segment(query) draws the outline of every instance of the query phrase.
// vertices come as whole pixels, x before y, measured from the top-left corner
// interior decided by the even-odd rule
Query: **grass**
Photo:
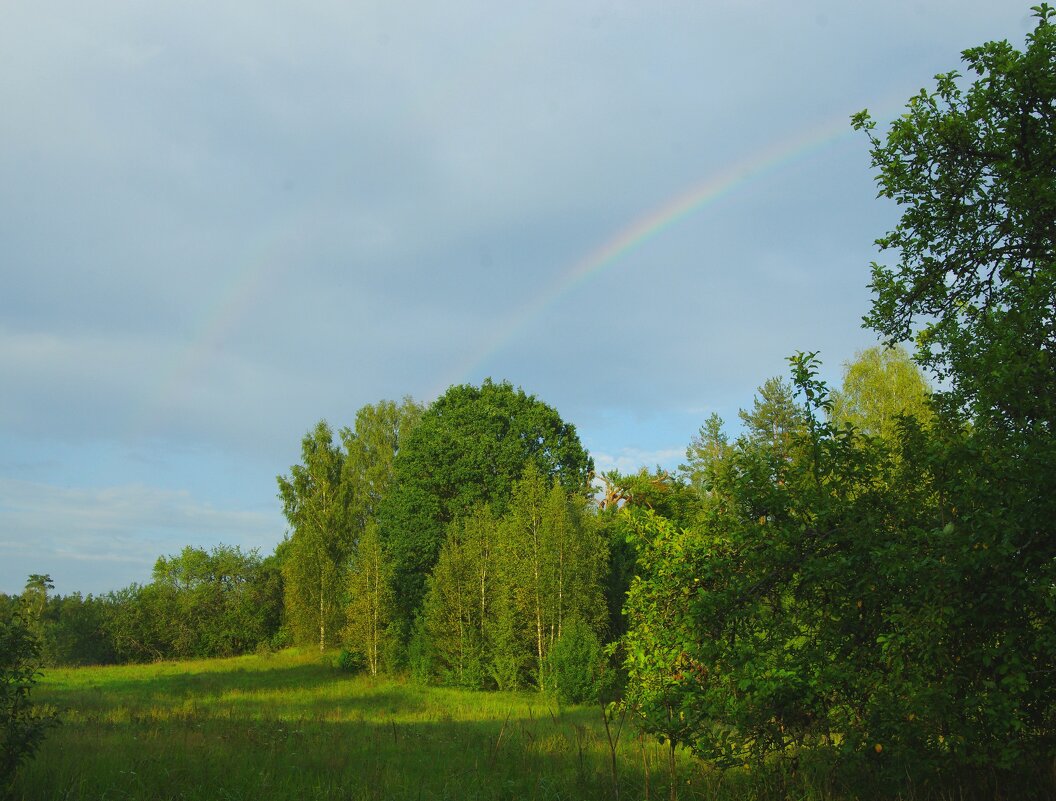
[[[63,723],[50,731],[36,758],[24,765],[14,784],[14,798],[56,801],[63,799],[207,799],[267,801],[277,799],[612,799],[617,793],[610,772],[610,753],[599,708],[559,708],[553,699],[537,693],[482,693],[341,674],[317,653],[290,651],[278,654],[192,662],[48,670],[34,691],[35,701],[57,710]],[[618,753],[620,798],[669,798],[665,754],[656,743],[635,738],[629,725],[620,740]],[[712,797],[718,778],[680,754],[678,784],[679,798]]]

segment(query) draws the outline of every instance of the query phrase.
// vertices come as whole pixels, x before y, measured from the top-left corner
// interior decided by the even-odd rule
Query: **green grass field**
[[[559,708],[553,699],[537,693],[489,693],[430,687],[339,673],[317,653],[289,651],[278,654],[203,661],[130,666],[47,670],[34,692],[35,701],[57,710],[63,723],[50,731],[37,756],[20,769],[13,797],[57,801],[64,799],[241,799],[606,799],[616,798],[608,743],[599,708]],[[666,751],[653,741],[638,739],[628,724],[618,746],[619,798],[669,798]],[[679,755],[678,797],[712,797],[720,778]]]

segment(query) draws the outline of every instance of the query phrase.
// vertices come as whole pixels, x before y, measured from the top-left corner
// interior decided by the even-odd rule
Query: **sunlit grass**
[[[274,655],[148,665],[48,670],[35,690],[35,700],[57,710],[64,723],[51,731],[36,758],[24,767],[15,785],[15,798],[31,799],[607,799],[616,797],[600,710],[588,707],[560,708],[552,698],[538,693],[481,693],[338,673],[319,653],[290,651]],[[619,746],[621,798],[645,798],[645,767],[650,766],[650,797],[667,798],[663,754],[655,743],[637,739],[628,725]],[[713,777],[681,758],[680,798],[697,797],[711,787]]]

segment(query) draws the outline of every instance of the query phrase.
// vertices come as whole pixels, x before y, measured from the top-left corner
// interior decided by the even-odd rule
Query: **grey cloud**
[[[497,337],[587,254],[712,175],[866,106],[889,115],[936,72],[956,67],[960,50],[994,37],[1021,41],[1030,19],[986,0],[888,3],[659,2],[375,4],[308,2],[284,10],[247,2],[151,5],[119,0],[96,6],[72,3],[14,4],[0,27],[0,265],[5,285],[0,297],[0,435],[19,443],[5,463],[34,463],[33,442],[90,454],[99,443],[163,450],[174,443],[253,460],[261,476],[285,471],[305,430],[321,416],[345,425],[363,403],[410,394],[427,401],[449,382],[507,377],[555,406],[613,464],[682,449],[700,422],[686,408],[716,408],[728,417],[797,349],[819,350],[833,370],[872,338],[857,326],[868,305],[867,266],[895,211],[875,200],[865,139],[848,136],[773,167],[644,242],[530,318],[507,342]],[[226,487],[222,458],[203,457],[201,472]],[[127,484],[139,468],[129,459]]]

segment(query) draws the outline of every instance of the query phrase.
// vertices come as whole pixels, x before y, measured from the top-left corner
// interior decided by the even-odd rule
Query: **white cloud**
[[[595,472],[602,473],[615,469],[624,474],[636,472],[643,467],[651,471],[658,465],[662,468],[670,470],[676,469],[681,460],[685,458],[685,447],[680,448],[665,448],[654,450],[644,450],[633,448],[624,448],[614,454],[604,453],[592,453],[595,463]]]

